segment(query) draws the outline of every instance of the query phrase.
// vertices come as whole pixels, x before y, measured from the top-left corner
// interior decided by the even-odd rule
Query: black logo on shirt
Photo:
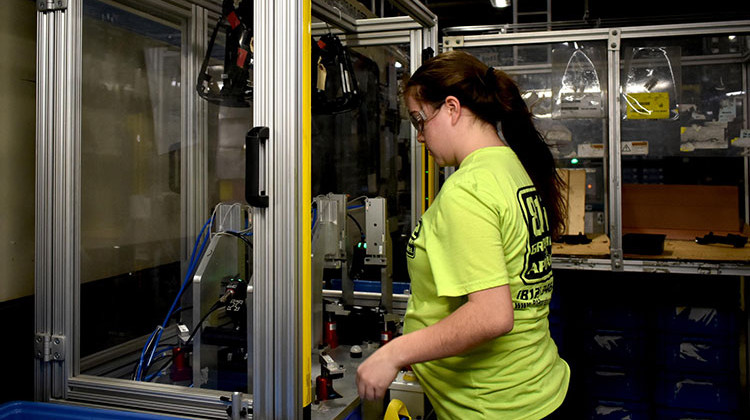
[[[551,262],[551,252],[552,242],[547,215],[537,192],[533,186],[518,189],[517,196],[527,227],[529,239],[524,257],[524,265],[521,274],[521,278],[525,285],[534,284],[546,281],[552,277]]]
[[[422,225],[422,220],[420,219],[417,225],[411,235],[406,247],[406,256],[412,259],[415,258],[415,247],[414,243],[418,238],[420,234]]]

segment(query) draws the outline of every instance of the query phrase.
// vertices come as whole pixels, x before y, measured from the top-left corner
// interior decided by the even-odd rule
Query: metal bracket
[[[61,361],[65,360],[65,337],[57,335],[52,335],[51,339],[50,348],[50,355],[52,360],[57,361]]]
[[[364,265],[386,266],[388,261],[388,226],[386,200],[380,196],[373,198],[369,198],[365,200],[365,219],[366,225],[365,229],[366,243],[366,253]]]
[[[68,7],[68,0],[38,0],[36,1],[38,11],[43,12],[47,12],[59,10],[66,10]]]
[[[621,30],[617,28],[609,30],[608,37],[608,49],[611,51],[619,51],[620,45]]]
[[[229,403],[226,411],[229,417],[228,418],[232,420],[238,420],[250,417],[252,417],[253,408],[252,404],[252,400],[247,400],[242,398],[242,394],[239,392],[233,392],[230,397],[225,396],[221,396],[220,400],[224,402]]]
[[[34,350],[35,358],[42,360],[44,362],[57,361],[61,361],[65,360],[65,337],[60,335],[52,335],[40,333],[35,335],[34,344]]]
[[[623,257],[622,250],[616,249],[611,249],[610,252],[611,256],[612,272],[620,272],[624,271]]]
[[[464,37],[462,36],[444,36],[443,39],[443,46],[446,48],[459,48],[463,46],[464,44]]]

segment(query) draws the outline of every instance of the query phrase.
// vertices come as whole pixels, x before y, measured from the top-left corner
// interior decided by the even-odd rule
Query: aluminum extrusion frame
[[[650,37],[666,37],[750,33],[750,21],[729,21],[685,24],[641,26],[612,28],[579,29],[495,34],[447,36],[443,38],[444,50],[493,46],[512,46],[579,41],[598,41],[607,42],[609,95],[608,99],[609,139],[607,150],[606,172],[609,176],[607,198],[609,206],[608,217],[611,237],[610,260],[560,257],[553,257],[553,268],[572,268],[613,271],[658,272],[701,274],[744,275],[750,274],[750,265],[718,262],[714,263],[676,261],[624,260],[622,252],[621,188],[622,180],[620,164],[621,149],[611,145],[620,145],[620,114],[619,87],[621,62],[619,51],[620,42],[625,39],[634,39]],[[745,220],[750,220],[749,174],[745,170]],[[697,58],[686,61],[690,65],[706,64],[723,58],[713,56],[708,58]],[[747,91],[748,85],[748,61],[738,60],[744,63],[745,73],[742,87]],[[738,62],[736,57],[725,56],[723,62]],[[543,71],[544,66],[532,66],[535,72]],[[745,158],[745,166],[750,167],[750,158]],[[750,110],[746,110],[746,121],[750,116]],[[609,260],[609,268],[602,264]]]

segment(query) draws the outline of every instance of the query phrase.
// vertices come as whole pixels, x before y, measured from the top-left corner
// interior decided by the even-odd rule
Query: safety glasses
[[[445,101],[442,101],[437,107],[437,111],[433,115],[428,118],[423,110],[413,111],[409,113],[410,120],[412,124],[419,134],[423,132],[425,124],[430,120],[437,116]]]

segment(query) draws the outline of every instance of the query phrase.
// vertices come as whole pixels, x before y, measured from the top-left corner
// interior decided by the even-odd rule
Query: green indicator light
[[[579,163],[579,160],[576,158],[572,158],[570,162],[571,164],[575,164],[574,165]]]
[[[367,248],[367,244],[365,242],[364,244],[364,248],[366,249]]]
[[[426,169],[425,174],[429,174],[429,171],[427,170]]]

